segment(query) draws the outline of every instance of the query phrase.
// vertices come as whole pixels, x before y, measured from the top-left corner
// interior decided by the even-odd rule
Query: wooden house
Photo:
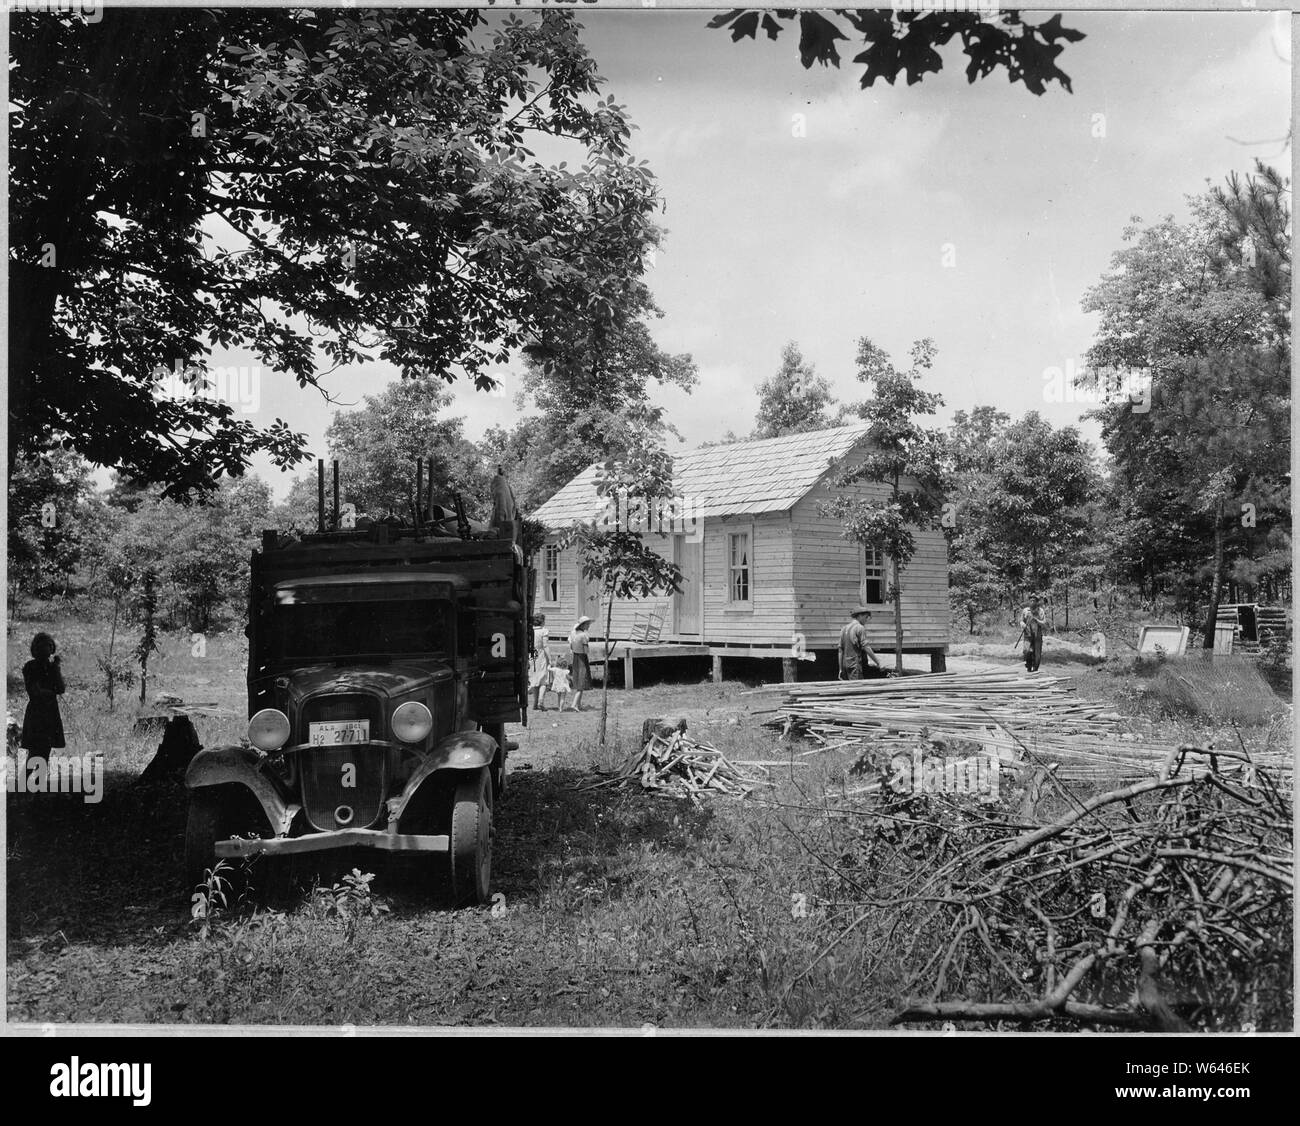
[[[785,679],[795,679],[799,660],[837,651],[840,631],[855,603],[864,603],[874,612],[867,629],[873,649],[891,654],[895,648],[894,607],[890,599],[891,567],[881,552],[843,538],[841,520],[822,513],[819,505],[837,495],[884,497],[886,488],[870,482],[837,487],[834,478],[863,457],[868,438],[866,423],[795,435],[714,446],[674,455],[675,503],[659,512],[618,511],[596,492],[597,465],[589,467],[533,513],[550,533],[532,564],[536,570],[535,612],[545,613],[553,639],[563,639],[580,612],[592,615],[591,637],[604,636],[605,618],[599,583],[584,580],[575,549],[559,546],[560,532],[574,523],[613,518],[630,521],[652,548],[678,564],[685,578],[680,594],[615,604],[611,632],[614,639],[635,639],[635,645],[621,647],[630,684],[633,659],[687,654],[712,656],[715,679],[721,677],[721,661],[728,656],[782,658]],[[931,668],[942,669],[948,640],[949,611],[946,544],[940,531],[919,531],[915,555],[903,572],[903,652],[931,654]]]

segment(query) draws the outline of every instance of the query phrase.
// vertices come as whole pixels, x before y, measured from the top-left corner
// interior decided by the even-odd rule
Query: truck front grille
[[[387,754],[383,748],[361,745],[312,748],[302,751],[302,788],[304,808],[309,821],[317,830],[328,831],[343,828],[369,828],[380,817],[387,788]]]
[[[343,828],[369,828],[380,817],[387,792],[388,756],[383,747],[345,744],[325,747],[307,747],[300,751],[303,805],[308,821],[316,830],[327,831]],[[381,700],[365,693],[323,697],[308,701],[303,709],[299,743],[305,743],[309,740],[310,723],[368,719],[371,740],[385,739]]]

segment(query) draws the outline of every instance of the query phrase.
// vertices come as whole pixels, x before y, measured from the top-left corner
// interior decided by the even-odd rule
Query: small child
[[[546,692],[554,692],[557,697],[557,706],[562,707],[565,696],[571,691],[570,682],[570,672],[567,668],[552,666],[549,671],[547,683],[542,688],[540,698],[544,699]]]

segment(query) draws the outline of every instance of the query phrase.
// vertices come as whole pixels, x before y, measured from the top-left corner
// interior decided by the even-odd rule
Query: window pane
[[[748,602],[750,598],[750,579],[749,566],[750,536],[748,532],[742,533],[729,533],[728,540],[729,602]]]
[[[543,556],[541,595],[543,601],[550,602],[558,602],[559,546],[554,544],[544,545]]]
[[[447,654],[451,635],[451,603],[437,600],[413,600],[409,601],[368,601],[289,604],[275,607],[263,621],[269,649],[285,660],[325,660],[367,654],[394,656]]]

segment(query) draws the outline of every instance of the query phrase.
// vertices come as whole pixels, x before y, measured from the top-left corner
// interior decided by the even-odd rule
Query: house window
[[[864,550],[864,564],[862,598],[864,605],[883,605],[886,601],[887,586],[886,581],[886,563],[884,553],[874,546],[867,546]]]
[[[746,531],[728,533],[728,602],[746,604],[751,602],[751,532]]]
[[[555,544],[545,544],[543,550],[542,587],[542,601],[546,603],[558,603],[559,571],[559,547]]]

